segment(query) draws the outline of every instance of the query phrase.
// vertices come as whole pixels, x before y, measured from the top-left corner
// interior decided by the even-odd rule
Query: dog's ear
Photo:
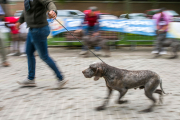
[[[97,68],[97,69],[94,75],[95,76],[94,79],[95,81],[99,80],[100,77],[102,77],[102,69],[101,68]]]
[[[88,67],[91,69],[95,71],[96,69],[97,71],[97,65],[96,64],[92,64]]]

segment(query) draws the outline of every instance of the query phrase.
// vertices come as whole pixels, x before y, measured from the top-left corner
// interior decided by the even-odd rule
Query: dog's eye
[[[91,70],[95,70],[97,69],[91,66],[90,67]]]
[[[92,65],[90,65],[89,68],[92,69],[93,69]]]
[[[89,66],[91,69],[96,69],[97,68],[96,65],[93,64]]]

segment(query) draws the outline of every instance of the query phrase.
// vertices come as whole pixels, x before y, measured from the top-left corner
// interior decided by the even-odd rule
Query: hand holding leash
[[[48,15],[50,19],[56,19],[57,15],[56,15],[55,11],[51,10],[52,11],[48,12]]]

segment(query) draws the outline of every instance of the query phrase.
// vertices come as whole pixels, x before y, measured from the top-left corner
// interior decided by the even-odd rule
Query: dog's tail
[[[160,87],[163,93],[166,94],[163,89],[162,86],[162,79],[160,79]]]

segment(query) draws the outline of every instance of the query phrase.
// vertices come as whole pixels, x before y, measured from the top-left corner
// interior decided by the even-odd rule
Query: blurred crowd
[[[7,17],[5,12],[2,7],[1,5],[0,8],[0,46],[1,50],[0,50],[2,58],[2,65],[8,67],[10,64],[7,59],[7,56],[26,56],[25,47],[28,30],[26,23],[21,24],[20,29],[16,29],[15,27],[15,23],[17,23],[19,19],[19,17],[13,16],[9,16]],[[81,52],[80,51],[80,55],[87,55],[88,51],[88,46],[89,48],[91,44],[95,49],[96,53],[99,54],[102,52],[98,52],[107,46],[105,44],[102,40],[98,39],[100,36],[99,28],[99,24],[98,20],[101,19],[101,18],[103,14],[99,12],[97,7],[94,6],[89,8],[83,12],[84,16],[84,20],[81,25],[79,30],[75,31],[75,33],[82,33],[82,36],[90,36],[85,38],[84,41],[84,45]],[[152,52],[154,54],[156,54],[156,57],[163,54],[167,54],[164,48],[163,47],[163,43],[166,39],[166,34],[168,30],[169,21],[173,18],[165,12],[162,12],[166,9],[159,9],[155,15],[152,18],[156,20],[156,25],[157,31],[156,29],[157,36],[156,43],[155,41],[155,46]],[[7,50],[7,45],[8,43],[10,47],[9,46]],[[93,41],[91,40],[94,40],[93,43],[89,43]],[[84,28],[83,26],[88,26]],[[94,37],[94,39],[90,39],[93,37]]]
[[[1,50],[2,66],[7,67],[10,65],[10,64],[7,59],[7,56],[26,56],[25,51],[25,44],[26,38],[28,31],[28,29],[26,23],[25,23],[21,25],[19,30],[15,28],[15,24],[19,19],[19,17],[12,16],[6,17],[6,14],[1,5],[0,6],[0,46]],[[8,43],[10,47],[6,48],[7,45]],[[7,54],[8,53],[10,54]]]

